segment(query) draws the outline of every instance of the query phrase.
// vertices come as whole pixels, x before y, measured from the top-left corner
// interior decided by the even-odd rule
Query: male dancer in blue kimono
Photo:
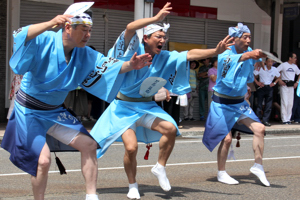
[[[146,78],[151,77],[159,77],[168,81],[164,86],[166,89],[176,94],[185,94],[190,91],[189,82],[189,68],[188,61],[203,59],[207,57],[212,57],[226,50],[232,41],[229,36],[220,42],[215,49],[195,49],[179,53],[175,51],[170,52],[161,50],[166,42],[166,33],[169,25],[162,25],[152,24],[163,20],[169,13],[171,9],[169,2],[160,11],[157,15],[151,18],[140,19],[128,24],[125,31],[120,35],[113,48],[110,50],[108,55],[116,58],[125,57],[130,57],[135,51],[139,54],[148,53],[153,57],[152,64],[148,68],[144,68],[140,71],[134,70],[125,75],[125,80],[116,99],[115,99],[102,115],[90,133],[102,148],[96,156],[101,157],[110,145],[115,141],[123,141],[125,147],[124,166],[129,182],[129,190],[127,197],[131,199],[140,199],[136,177],[136,173],[137,163],[136,158],[138,147],[138,142],[150,143],[159,141],[159,152],[158,161],[151,171],[158,178],[161,188],[165,191],[169,191],[171,187],[164,168],[174,146],[176,136],[180,135],[176,122],[160,107],[150,97],[142,96],[143,92],[140,91],[141,85]],[[136,30],[145,27],[143,39],[143,43],[139,43],[139,39],[136,34]]]
[[[84,89],[102,99],[110,101],[114,98],[122,84],[125,72],[135,69],[139,69],[150,64],[151,56],[146,54],[139,56],[134,55],[129,61],[125,62],[112,58],[108,58],[86,46],[91,35],[92,21],[90,14],[84,13],[77,16],[65,15],[59,15],[49,21],[24,27],[14,33],[14,53],[10,61],[10,66],[16,74],[24,74],[20,90],[17,96],[14,110],[10,119],[1,146],[11,153],[10,160],[19,168],[32,175],[31,180],[35,200],[43,200],[46,187],[51,158],[49,148],[45,142],[46,132],[62,142],[80,151],[82,171],[86,184],[86,199],[99,199],[96,194],[97,176],[98,171],[96,154],[97,144],[78,120],[69,113],[62,105],[69,91],[73,90],[80,85]],[[57,32],[49,31],[55,24],[64,27]]]
[[[237,27],[229,27],[229,35],[235,38],[235,45],[230,47],[232,49],[226,51],[218,56],[218,71],[216,83],[214,87],[213,101],[211,105],[208,117],[206,122],[205,131],[203,137],[203,144],[211,151],[221,142],[217,153],[218,169],[218,173],[217,177],[220,182],[228,184],[238,184],[239,182],[228,175],[225,170],[225,166],[229,148],[232,141],[232,135],[231,130],[235,123],[243,124],[253,132],[253,148],[255,160],[255,165],[249,170],[256,175],[265,186],[270,186],[270,185],[266,178],[262,164],[262,160],[264,147],[264,137],[265,127],[260,121],[244,98],[247,91],[247,82],[253,82],[254,78],[253,72],[255,63],[261,61],[261,58],[266,56],[258,50],[260,49],[253,50],[249,47],[251,40],[251,34],[249,28],[241,23],[239,23]]]

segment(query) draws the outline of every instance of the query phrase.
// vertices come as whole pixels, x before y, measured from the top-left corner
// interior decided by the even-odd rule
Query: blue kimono
[[[141,117],[145,114],[150,114],[172,123],[177,127],[177,136],[180,135],[177,125],[173,118],[153,101],[145,102],[132,102],[115,99],[101,116],[91,131],[91,134],[102,148],[98,150],[97,157],[101,157],[112,143],[116,141],[122,141],[121,136],[125,131]],[[142,82],[149,77],[160,77],[168,81],[164,87],[170,91],[179,95],[188,93],[190,91],[189,80],[189,65],[187,61],[187,51],[179,53],[175,51],[161,51],[161,53],[154,56],[151,66],[143,68],[139,70],[134,70],[126,73],[120,92],[128,97],[135,98],[142,98],[139,92]],[[112,57],[119,58],[123,57],[128,59],[136,52],[140,55],[145,53],[143,44],[139,43],[137,35],[132,38],[126,50],[124,48],[124,31],[117,40],[113,48],[109,51],[108,55]],[[139,142],[150,143],[159,141],[162,135],[159,132],[153,131],[143,127],[137,127],[136,132],[137,139]]]
[[[242,54],[237,54],[235,47],[231,46],[231,50],[227,50],[218,56],[218,68],[216,84],[213,88],[217,93],[232,97],[242,97],[246,94],[247,90],[247,83],[254,82],[254,77],[253,72],[255,63],[262,60],[257,60],[249,59],[245,61],[239,61]],[[244,99],[242,102],[234,104],[219,103],[212,101],[206,123],[203,138],[203,143],[211,152],[217,146],[219,142],[223,140],[225,137],[231,130],[241,115],[245,115],[250,118],[256,121],[260,122],[259,118],[255,114],[247,102]],[[253,50],[249,46],[246,52]]]
[[[69,91],[76,89],[79,86],[98,97],[107,101],[111,101],[116,95],[124,78],[124,74],[119,74],[123,62],[113,58],[106,58],[100,53],[88,47],[80,48],[74,48],[69,63],[66,63],[62,38],[62,29],[56,33],[52,31],[47,31],[28,41],[26,39],[29,25],[20,29],[14,33],[14,53],[10,61],[10,65],[15,74],[24,74],[20,90],[20,101],[15,101],[15,107],[8,124],[1,146],[5,149],[10,152],[10,160],[18,167],[31,175],[36,176],[37,165],[40,153],[46,141],[46,133],[48,129],[56,123],[82,132],[89,135],[87,131],[78,120],[67,111],[62,105]],[[34,101],[38,108],[26,105],[32,101]],[[21,101],[23,97],[24,102]]]

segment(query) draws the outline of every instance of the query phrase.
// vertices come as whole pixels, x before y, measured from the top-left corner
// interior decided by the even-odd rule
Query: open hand
[[[131,58],[129,62],[130,67],[133,69],[137,70],[143,68],[143,67],[151,65],[153,63],[151,62],[152,58],[150,54],[148,54],[148,53],[137,56],[137,55],[136,51],[133,56]]]
[[[225,50],[230,49],[229,46],[231,46],[235,44],[234,41],[233,43],[234,38],[229,36],[228,34],[224,39],[220,41],[216,47],[216,53],[219,54],[223,53]]]
[[[261,49],[256,49],[252,51],[251,50],[250,55],[251,59],[255,59],[256,60],[260,58],[264,58],[267,57],[263,52],[262,54]]]
[[[157,21],[163,21],[165,18],[170,12],[171,9],[172,11],[172,7],[170,7],[171,3],[172,2],[167,2],[163,8],[157,13],[155,17],[157,18]]]
[[[51,24],[51,28],[52,26],[59,27],[64,27],[66,22],[69,22],[71,25],[71,20],[69,19],[73,17],[73,15],[66,14],[64,15],[57,15],[56,17],[49,21]]]

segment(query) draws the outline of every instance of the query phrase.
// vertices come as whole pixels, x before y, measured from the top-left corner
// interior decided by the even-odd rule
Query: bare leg
[[[251,167],[250,171],[255,175],[258,177],[262,184],[264,184],[266,186],[270,186],[270,184],[266,178],[263,166],[262,165],[262,161],[264,146],[264,137],[265,127],[264,125],[253,120],[249,118],[247,118],[240,121],[242,123],[251,129],[254,134],[253,139],[253,148],[255,160],[255,164]]]
[[[232,143],[232,135],[230,131],[227,136],[223,139],[218,149],[217,158],[218,166],[218,170],[221,171],[225,171],[225,167],[227,158],[231,143]]]
[[[69,145],[78,150],[81,152],[81,163],[82,173],[84,177],[86,184],[86,194],[96,194],[97,180],[98,170],[98,166],[96,154],[97,144],[92,138],[82,133],[79,133]]]
[[[218,167],[218,172],[217,177],[218,181],[227,184],[238,184],[239,182],[228,175],[226,171],[225,172],[225,167],[227,158],[231,143],[232,143],[232,134],[230,131],[225,138],[222,141],[218,149],[217,157]]]
[[[177,130],[175,126],[170,122],[163,120],[159,118],[156,118],[153,123],[151,129],[159,132],[163,135],[162,136],[159,142],[159,150],[158,163],[162,165],[162,166],[166,166],[167,161],[173,149],[175,142],[176,134]]]
[[[254,134],[253,139],[253,147],[255,162],[262,165],[262,160],[264,148],[264,139],[265,127],[264,125],[249,118],[247,118],[240,121],[240,123],[241,123],[248,127]]]
[[[126,172],[128,179],[129,183],[132,184],[136,182],[136,178],[135,180],[136,174],[136,170],[137,164],[136,157],[138,149],[138,146],[136,137],[135,132],[131,129],[129,129],[123,133],[122,137],[125,148],[124,163],[125,172]]]
[[[152,173],[158,178],[161,188],[165,191],[169,191],[171,188],[168,178],[167,178],[165,169],[166,163],[173,149],[175,142],[177,128],[170,122],[163,120],[159,118],[156,118],[153,123],[151,129],[159,132],[163,135],[162,136],[159,142],[159,151],[158,162],[151,170]]]
[[[36,177],[32,176],[31,179],[32,188],[34,197],[35,200],[44,200],[44,196],[47,184],[48,174],[48,172],[50,167],[51,161],[50,151],[48,145],[45,143],[44,147],[43,147],[39,157]]]
[[[128,199],[140,199],[140,195],[138,189],[138,185],[136,182],[137,164],[136,157],[138,149],[138,145],[137,140],[135,133],[132,129],[129,129],[123,133],[122,137],[125,149],[124,162],[124,166],[125,170],[129,183],[129,191],[127,195]]]

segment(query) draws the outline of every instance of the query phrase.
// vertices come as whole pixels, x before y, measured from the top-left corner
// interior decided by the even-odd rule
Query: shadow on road
[[[230,176],[235,179],[239,182],[239,185],[243,184],[247,184],[260,185],[264,187],[265,187],[254,174],[250,173],[248,175],[244,175],[236,176],[237,175]],[[225,183],[218,182],[217,177],[213,177],[213,178],[206,179],[206,181],[213,182],[215,182],[219,184],[223,184]],[[286,186],[272,184],[270,181],[270,188],[286,188]],[[266,171],[266,175],[270,172]],[[256,182],[253,182],[254,181]]]

